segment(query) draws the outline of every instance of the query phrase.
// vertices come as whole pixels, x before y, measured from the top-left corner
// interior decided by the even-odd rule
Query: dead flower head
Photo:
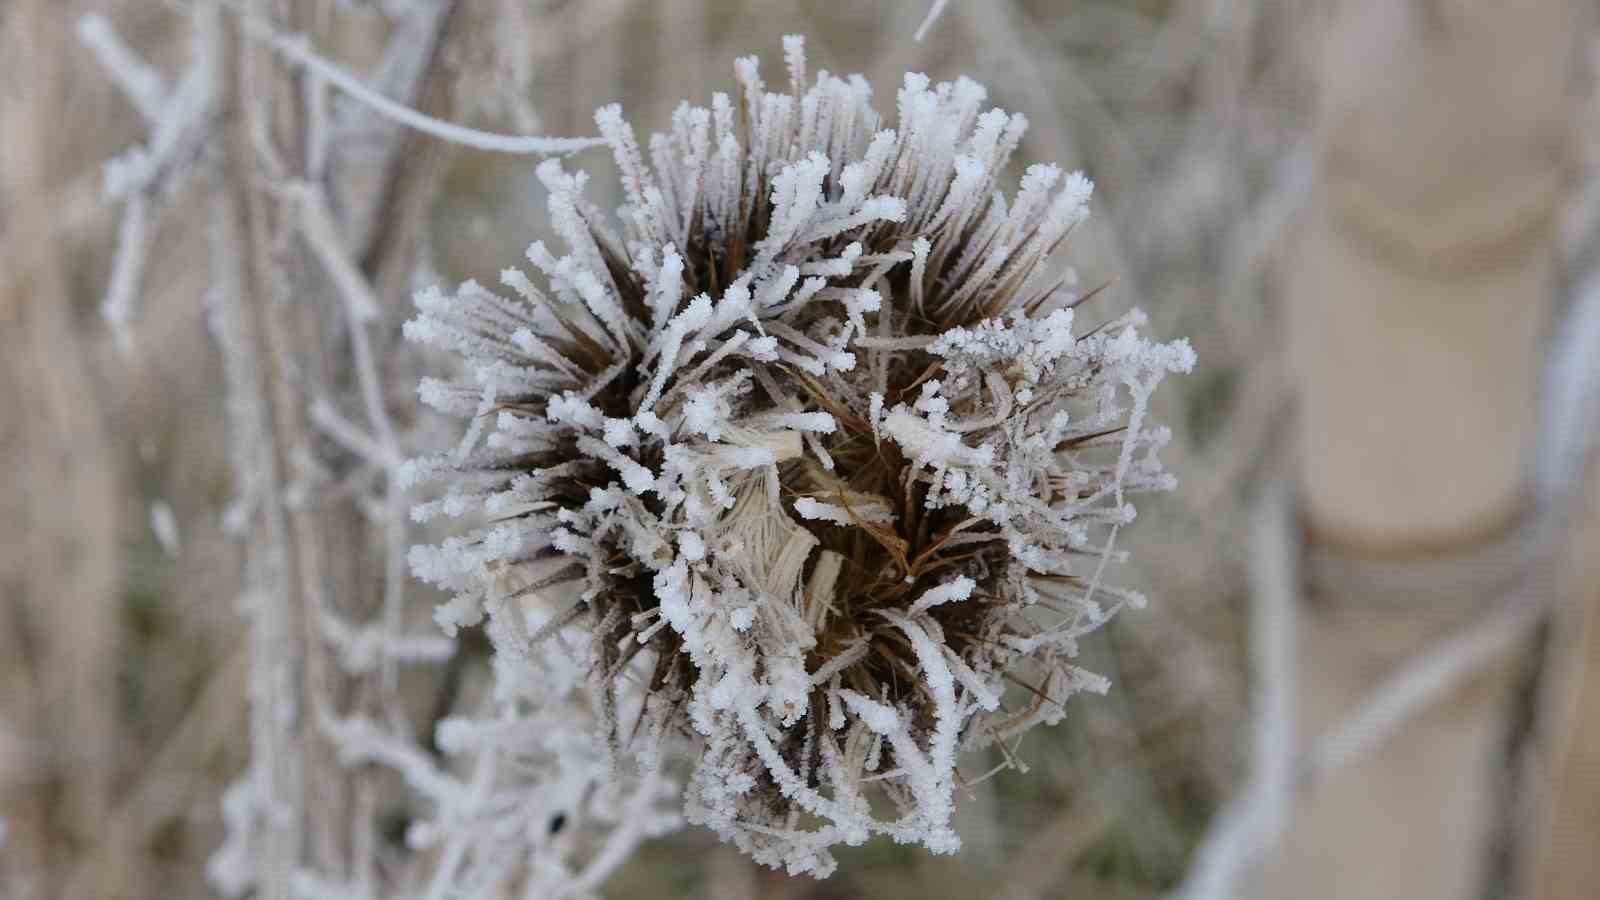
[[[739,95],[713,94],[710,109],[683,104],[643,148],[615,105],[595,116],[620,168],[625,200],[614,221],[583,198],[587,175],[548,160],[539,169],[565,256],[535,242],[527,253],[539,283],[516,268],[503,272],[504,296],[474,283],[422,293],[407,335],[457,350],[469,364],[466,383],[424,382],[423,400],[473,422],[458,451],[409,464],[412,480],[438,479],[446,491],[415,514],[479,514],[490,524],[412,553],[414,571],[456,595],[438,614],[447,628],[508,615],[524,630],[517,649],[581,657],[591,704],[615,758],[659,761],[663,749],[692,748],[685,812],[766,864],[825,875],[835,865],[828,848],[882,834],[947,853],[960,845],[950,826],[959,755],[1060,718],[1068,694],[1105,683],[1072,664],[1075,640],[1139,597],[1100,580],[1119,528],[1134,517],[1128,494],[1174,486],[1155,456],[1168,433],[1145,422],[1146,402],[1164,373],[1189,370],[1195,360],[1186,342],[1153,343],[1137,335],[1138,313],[1083,329],[1071,309],[1082,296],[1048,262],[1087,213],[1092,183],[1053,165],[1031,165],[1010,197],[999,183],[1027,125],[1023,116],[984,107],[985,88],[965,78],[946,84],[908,73],[886,128],[863,77],[808,76],[801,39],[785,39],[788,85],[768,91],[753,57],[738,61]]]

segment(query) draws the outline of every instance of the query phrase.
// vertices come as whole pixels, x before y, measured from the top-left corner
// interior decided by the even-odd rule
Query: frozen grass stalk
[[[1026,127],[1024,116],[986,107],[983,86],[906,74],[890,125],[882,121],[863,77],[808,76],[802,39],[786,37],[784,88],[769,92],[754,57],[738,60],[739,95],[714,94],[709,108],[679,105],[668,131],[641,144],[616,105],[595,115],[621,172],[624,201],[613,220],[583,197],[588,176],[547,160],[539,168],[564,256],[536,242],[526,254],[538,276],[506,269],[503,294],[475,283],[420,293],[407,336],[458,351],[466,363],[462,382],[423,381],[422,400],[473,422],[458,448],[402,467],[403,479],[434,482],[442,495],[415,508],[415,518],[462,514],[488,523],[410,554],[413,572],[455,595],[436,615],[447,631],[489,620],[502,701],[491,722],[455,722],[482,753],[521,754],[532,717],[593,742],[609,792],[658,783],[664,760],[690,759],[682,811],[766,865],[824,876],[836,867],[829,848],[882,835],[944,853],[961,846],[951,824],[961,756],[1062,718],[1069,695],[1107,682],[1073,664],[1077,640],[1141,597],[1102,580],[1120,528],[1134,519],[1129,495],[1175,486],[1156,456],[1169,432],[1148,422],[1147,404],[1161,377],[1193,367],[1190,346],[1141,338],[1139,312],[1083,327],[1072,310],[1083,297],[1051,258],[1088,212],[1091,182],[1052,165],[1031,165],[1009,198],[999,184]],[[534,688],[546,671],[565,672],[553,688]]]

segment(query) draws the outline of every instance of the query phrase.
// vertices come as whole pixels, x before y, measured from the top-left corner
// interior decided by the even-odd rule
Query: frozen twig
[[[403,460],[394,453],[395,448],[383,445],[342,414],[328,398],[315,398],[308,411],[310,420],[325,434],[336,441],[343,448],[368,464],[385,471],[397,469]]]
[[[1400,729],[1409,720],[1522,642],[1549,609],[1546,580],[1533,576],[1524,580],[1491,614],[1443,640],[1411,660],[1386,677],[1353,712],[1346,715],[1334,728],[1318,739],[1304,761],[1300,776],[1311,784],[1357,762]]]
[[[379,316],[379,304],[367,279],[354,262],[338,233],[338,228],[322,190],[309,182],[299,182],[288,187],[288,193],[299,209],[301,233],[337,289],[354,325],[363,325]]]
[[[166,99],[165,81],[161,74],[142,60],[122,41],[109,21],[103,15],[91,14],[83,17],[78,24],[78,34],[81,42],[93,52],[101,67],[116,86],[120,88],[147,121],[153,124],[160,119]]]
[[[209,121],[217,99],[221,38],[216,4],[202,2],[191,15],[190,62],[177,85],[168,92],[158,74],[145,64],[117,37],[109,22],[101,16],[85,16],[79,23],[79,38],[94,52],[99,63],[151,125],[148,141],[105,163],[104,192],[107,199],[124,201],[111,275],[101,309],[120,346],[125,350],[132,344],[129,329],[152,238],[152,221],[160,204],[186,179],[210,137]]]
[[[477,130],[432,117],[383,95],[337,65],[316,53],[304,36],[281,34],[260,21],[248,18],[243,20],[243,33],[271,48],[289,62],[309,72],[375,112],[397,123],[457,145],[486,151],[518,155],[563,155],[605,144],[601,138],[559,138],[502,134]]]
[[[249,623],[251,765],[229,794],[233,798],[225,816],[231,828],[207,870],[213,883],[230,896],[257,884],[265,897],[288,897],[287,879],[297,865],[301,835],[301,758],[291,727],[298,701],[291,686],[300,663],[290,606],[293,596],[289,526],[280,499],[283,495],[272,417],[259,341],[246,297],[236,208],[227,190],[214,192],[209,230],[212,282],[209,302],[211,328],[223,356],[231,454],[236,484],[255,517],[241,605]],[[258,818],[256,809],[271,811]]]
[[[1285,824],[1295,788],[1296,609],[1299,602],[1298,549],[1288,484],[1280,480],[1272,482],[1256,505],[1252,530],[1250,580],[1253,607],[1251,638],[1255,662],[1252,743],[1252,773],[1242,793],[1228,805],[1196,853],[1190,872],[1173,896],[1177,900],[1226,900],[1238,896],[1238,881],[1279,836]]]
[[[928,13],[914,34],[914,40],[920,42],[926,35],[944,12],[950,0],[934,0]]]
[[[102,315],[116,337],[119,347],[125,352],[130,349],[131,339],[129,330],[135,301],[139,293],[151,241],[149,216],[151,201],[146,192],[140,191],[129,196],[123,210],[119,226],[110,277],[101,309]]]

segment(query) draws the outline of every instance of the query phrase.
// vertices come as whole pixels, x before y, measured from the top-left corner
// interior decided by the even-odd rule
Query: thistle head
[[[1145,422],[1146,402],[1164,374],[1193,366],[1187,343],[1155,344],[1139,336],[1137,312],[1083,328],[1072,309],[1084,296],[1051,257],[1088,214],[1091,182],[1052,165],[1031,165],[1010,194],[1003,177],[1027,125],[1023,116],[986,108],[982,86],[907,74],[885,122],[862,77],[808,76],[801,41],[785,39],[789,85],[769,91],[753,57],[738,61],[739,94],[676,109],[669,130],[641,143],[615,106],[595,117],[618,162],[625,201],[613,219],[584,199],[585,176],[550,160],[539,167],[563,255],[535,242],[527,254],[538,281],[516,268],[502,274],[503,294],[469,282],[452,293],[423,292],[407,335],[457,349],[469,364],[465,383],[424,382],[423,400],[472,421],[456,451],[410,464],[411,477],[444,483],[444,497],[417,507],[416,515],[478,513],[489,524],[412,553],[414,571],[456,595],[439,613],[446,627],[509,616],[524,630],[517,651],[574,654],[588,674],[586,690],[611,753],[656,763],[664,749],[685,748],[692,759],[685,813],[767,864],[826,875],[832,846],[883,834],[945,852],[960,846],[950,826],[959,754],[1060,718],[1067,695],[1105,682],[1073,665],[1074,641],[1138,597],[1101,580],[1134,492],[1173,487],[1155,455],[1168,433]]]

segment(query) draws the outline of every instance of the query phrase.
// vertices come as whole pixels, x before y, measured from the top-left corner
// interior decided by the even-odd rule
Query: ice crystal
[[[690,758],[684,813],[766,864],[825,876],[835,865],[829,847],[881,834],[947,853],[960,847],[951,825],[959,755],[1059,719],[1068,694],[1106,684],[1073,664],[1075,640],[1139,597],[1101,582],[1118,530],[1135,514],[1125,495],[1174,485],[1155,457],[1168,432],[1145,425],[1147,401],[1164,373],[1188,371],[1195,359],[1186,342],[1154,343],[1138,335],[1139,313],[1080,329],[1070,280],[1047,263],[1088,210],[1091,182],[1052,165],[1031,165],[1009,199],[999,185],[1027,125],[1023,116],[985,107],[985,88],[965,78],[941,84],[909,73],[895,98],[896,122],[884,126],[863,77],[808,76],[802,41],[787,38],[788,90],[767,90],[754,57],[738,60],[739,97],[714,94],[709,108],[680,105],[668,131],[641,144],[615,105],[595,115],[620,170],[625,201],[612,221],[583,196],[588,176],[549,160],[538,168],[565,256],[535,242],[526,255],[542,284],[515,268],[502,274],[506,295],[470,282],[451,293],[424,291],[407,335],[460,352],[470,375],[463,383],[424,382],[423,400],[473,422],[458,449],[408,465],[410,477],[444,484],[445,497],[418,507],[418,515],[480,513],[490,524],[412,553],[413,571],[456,595],[437,615],[448,630],[515,608],[540,610],[543,621],[497,669],[507,678],[536,654],[569,655],[581,643],[587,698],[618,778],[640,759],[650,772],[669,751]]]

